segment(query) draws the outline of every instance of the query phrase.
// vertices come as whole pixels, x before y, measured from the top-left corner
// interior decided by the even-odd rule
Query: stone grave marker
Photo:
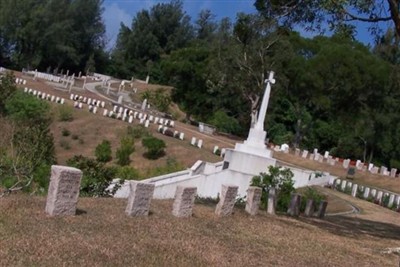
[[[299,148],[295,148],[295,156],[299,156],[300,154],[300,149]]]
[[[218,146],[214,146],[213,150],[213,154],[217,154],[216,153],[219,149],[219,147]]]
[[[107,116],[108,112],[108,110],[106,109],[104,109],[103,114],[103,116]]]
[[[155,184],[132,181],[130,181],[130,193],[128,199],[128,203],[125,211],[128,216],[147,216],[149,213],[151,201],[152,200],[155,186]]]
[[[195,187],[189,187],[177,186],[174,199],[172,214],[177,217],[191,217],[194,204],[195,197],[197,192],[197,188]]]
[[[308,217],[309,217],[313,216],[314,212],[314,203],[313,199],[307,199],[304,215]]]
[[[181,140],[184,140],[184,135],[185,135],[182,131],[179,136],[180,141]]]
[[[308,152],[307,150],[303,150],[302,154],[302,158],[307,158]]]
[[[273,215],[275,215],[276,205],[276,189],[273,187],[272,186],[269,190],[268,198],[267,209],[267,213]]]
[[[232,214],[234,206],[236,200],[236,196],[238,191],[238,186],[234,185],[227,185],[223,184],[221,189],[220,200],[217,205],[215,211],[216,215],[221,216],[227,216]]]
[[[395,195],[394,194],[390,194],[390,195],[387,207],[390,208],[392,208],[394,203],[395,197]]]
[[[260,187],[250,186],[247,191],[247,195],[245,211],[251,215],[256,215],[258,212],[261,200],[262,189]]]
[[[345,180],[343,180],[341,184],[341,188],[343,192],[344,190],[345,192],[346,186],[347,181]]]
[[[201,139],[199,139],[197,143],[197,147],[201,149],[203,144],[203,140]]]
[[[328,203],[328,202],[324,200],[320,202],[317,213],[317,217],[322,219],[323,218],[325,217],[326,210]]]
[[[79,195],[79,191],[82,175],[82,171],[78,169],[70,167],[54,165],[51,168],[51,174],[50,181],[46,203],[45,212],[52,216],[67,216],[76,214],[76,207],[78,200]]]
[[[194,146],[195,146],[196,142],[196,137],[192,137],[191,141],[191,145]]]
[[[291,199],[288,210],[287,209],[287,214],[291,216],[299,216],[300,212],[301,196],[300,194],[294,193],[291,195]]]
[[[396,177],[397,169],[395,168],[391,168],[390,175],[391,177],[395,178]]]
[[[147,120],[146,119],[144,127],[145,126],[147,129],[149,127],[150,123],[150,122],[151,121]]]
[[[364,199],[368,199],[370,194],[370,188],[369,187],[365,187],[364,191],[363,196]]]
[[[358,188],[358,185],[357,184],[353,184],[352,189],[351,195],[354,197],[356,197]]]
[[[129,116],[128,122],[131,124],[132,122],[133,124],[133,116]]]

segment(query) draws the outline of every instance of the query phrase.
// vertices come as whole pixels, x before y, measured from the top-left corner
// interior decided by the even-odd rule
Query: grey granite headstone
[[[305,210],[304,215],[310,217],[313,215],[314,211],[314,203],[313,199],[308,199],[306,203],[306,207]]]
[[[276,205],[276,189],[273,187],[269,189],[268,200],[267,213],[273,215],[275,215]]]
[[[291,195],[291,199],[289,207],[287,211],[287,214],[291,216],[299,216],[300,212],[301,196],[300,194],[294,193]]]
[[[127,215],[132,216],[147,216],[149,212],[150,208],[151,201],[153,196],[155,185],[151,183],[146,183],[131,181],[130,184],[130,193],[128,199],[128,204],[125,211]]]
[[[76,214],[76,207],[79,195],[79,191],[82,175],[82,171],[78,169],[70,167],[54,165],[51,168],[51,175],[46,204],[45,210],[49,215],[54,216],[67,216]]]
[[[245,211],[251,215],[256,215],[258,212],[261,200],[262,190],[260,187],[250,186],[247,191],[247,195]]]
[[[172,214],[177,217],[191,217],[194,204],[195,197],[197,192],[197,188],[195,187],[189,187],[177,186],[175,194],[175,198],[174,200]]]
[[[229,215],[233,212],[233,208],[235,203],[236,197],[238,190],[238,186],[232,185],[222,185],[221,193],[220,196],[220,200],[217,205],[216,208],[215,213],[219,216],[225,216]]]
[[[326,210],[328,203],[329,202],[322,200],[324,201],[321,201],[318,208],[317,215],[320,218],[324,218],[325,216]]]

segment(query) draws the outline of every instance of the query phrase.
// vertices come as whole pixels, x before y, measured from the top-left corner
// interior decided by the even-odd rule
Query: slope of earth
[[[379,252],[390,247],[398,247],[400,243],[400,228],[399,215],[370,203],[354,199],[350,200],[363,208],[363,212],[357,215],[331,216],[323,220],[301,217],[297,219],[284,216],[271,216],[262,211],[259,215],[251,217],[245,213],[243,209],[236,208],[233,216],[221,218],[214,216],[215,205],[195,205],[193,218],[180,219],[171,215],[172,201],[153,201],[149,217],[128,217],[123,213],[127,202],[121,199],[81,198],[78,203],[78,216],[55,218],[48,217],[44,212],[45,198],[14,195],[0,200],[0,266],[261,266],[397,266],[399,259],[396,255],[384,255]]]

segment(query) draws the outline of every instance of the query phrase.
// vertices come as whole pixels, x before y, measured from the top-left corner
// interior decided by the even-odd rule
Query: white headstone
[[[182,131],[179,136],[180,141],[181,140],[184,140],[184,135],[185,135]]]
[[[133,116],[129,116],[128,122],[131,123],[133,123]]]
[[[199,139],[197,145],[197,147],[201,149],[203,144],[203,140],[201,139]]]
[[[104,109],[103,114],[103,116],[107,116],[108,112],[108,110],[106,109]]]
[[[196,137],[192,137],[191,141],[191,145],[194,146],[196,145]]]
[[[145,127],[148,128],[150,123],[149,119],[148,121],[147,119],[145,122]]]

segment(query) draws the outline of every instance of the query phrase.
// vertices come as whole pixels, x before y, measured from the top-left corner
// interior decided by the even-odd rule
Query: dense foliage
[[[155,137],[150,136],[142,139],[142,144],[147,150],[144,156],[150,159],[156,159],[163,156],[165,153],[164,148],[165,150],[166,145],[164,141]]]
[[[108,140],[104,140],[96,147],[95,152],[95,154],[97,161],[107,163],[105,162],[109,162],[112,158],[112,155],[111,144]]]
[[[277,196],[276,211],[286,211],[290,203],[291,195],[294,191],[294,187],[293,174],[291,170],[287,168],[277,167],[273,166],[269,166],[268,173],[261,173],[258,176],[254,176],[251,183],[251,186],[257,186],[262,188],[262,192],[261,203],[262,207],[267,208],[269,190],[272,188],[275,188]]]
[[[55,164],[55,159],[53,139],[49,129],[51,122],[51,117],[48,104],[37,99],[32,96],[24,94],[16,89],[14,82],[14,76],[10,73],[0,79],[0,91],[3,96],[0,101],[0,125],[1,129],[0,142],[0,183],[7,188],[9,192],[17,190],[35,190],[41,193],[47,188],[51,163]]]
[[[13,1],[0,0],[0,61],[3,66],[14,68],[28,67],[45,70],[49,67],[61,69],[101,71],[125,79],[150,77],[150,81],[174,86],[170,99],[165,92],[158,90],[145,96],[152,105],[167,113],[171,99],[187,114],[187,120],[201,121],[215,125],[222,132],[246,136],[249,128],[256,120],[265,86],[264,81],[270,69],[276,72],[276,83],[272,89],[265,126],[270,141],[277,144],[288,143],[295,147],[328,151],[335,156],[352,158],[387,166],[400,168],[400,131],[400,79],[399,72],[400,52],[398,44],[399,21],[398,6],[400,1],[300,1],[298,5],[292,1],[272,1],[258,0],[254,2],[259,12],[255,14],[239,13],[234,21],[224,17],[219,22],[209,10],[202,10],[192,21],[184,11],[182,1],[161,2],[134,15],[130,25],[121,25],[116,44],[112,51],[104,52],[104,26],[101,20],[102,0],[89,0],[35,1],[31,0]],[[359,20],[371,26],[377,43],[372,47],[366,47],[355,39],[355,30],[348,20]],[[311,39],[302,37],[291,30],[294,25],[303,29],[334,30],[331,37],[318,36]],[[0,112],[5,112],[5,102],[13,93],[8,90],[0,91]],[[129,150],[120,149],[117,153],[122,165],[129,163]],[[377,21],[391,21],[395,27],[383,33]],[[142,135],[140,128],[133,130],[135,136]],[[381,10],[391,10],[390,14],[385,18]],[[68,114],[64,114],[62,120],[69,120]]]

